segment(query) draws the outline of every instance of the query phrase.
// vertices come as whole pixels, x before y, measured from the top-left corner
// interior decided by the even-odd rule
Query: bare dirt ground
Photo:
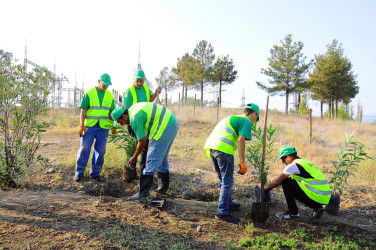
[[[79,146],[79,139],[76,134],[45,134],[39,153],[50,158],[51,162],[49,168],[34,170],[25,188],[0,192],[0,249],[88,249],[188,249],[227,249],[231,247],[239,247],[238,241],[244,238],[273,233],[288,235],[292,230],[305,227],[312,240],[318,242],[325,232],[331,228],[337,235],[352,239],[369,239],[360,247],[368,247],[369,240],[376,242],[376,205],[374,188],[353,187],[341,197],[341,216],[325,214],[318,221],[308,217],[309,210],[300,205],[301,221],[282,221],[275,217],[275,213],[286,210],[284,199],[280,188],[272,191],[272,202],[269,206],[269,220],[264,223],[254,223],[255,232],[252,236],[243,226],[253,222],[250,217],[252,198],[251,190],[254,183],[235,184],[233,198],[241,204],[241,209],[233,214],[241,219],[243,224],[237,225],[215,220],[216,202],[204,195],[191,198],[175,192],[167,198],[167,204],[161,209],[151,206],[148,199],[129,203],[125,199],[137,190],[137,180],[130,184],[123,182],[119,176],[107,176],[107,182],[99,183],[85,177],[81,183],[73,183],[74,166],[65,166],[63,156]],[[180,134],[186,129],[193,131],[202,130],[202,124],[194,122],[180,124]],[[176,156],[170,158],[171,165],[185,164],[197,156],[191,155],[192,159],[183,160]],[[178,177],[171,168],[171,179]],[[240,195],[240,190],[246,191],[250,195]],[[201,183],[201,190],[205,190],[205,183]],[[209,187],[207,193],[214,192]],[[190,174],[186,178],[190,182]]]

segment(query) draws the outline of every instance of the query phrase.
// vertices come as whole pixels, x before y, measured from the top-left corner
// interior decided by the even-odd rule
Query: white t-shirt
[[[288,165],[284,168],[283,173],[285,173],[289,175],[291,177],[292,174],[296,174],[296,175],[300,174],[300,171],[296,164],[297,163],[292,163]]]

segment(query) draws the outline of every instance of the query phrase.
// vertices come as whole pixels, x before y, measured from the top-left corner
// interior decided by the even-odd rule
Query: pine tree
[[[342,44],[338,44],[338,40],[334,40],[331,44],[327,45],[327,52],[323,55],[319,55],[315,56],[315,67],[313,71],[309,76],[310,80],[313,84],[311,90],[313,93],[313,98],[329,104],[329,117],[333,118],[338,116],[338,104],[342,102],[346,104],[349,103],[352,98],[354,98],[359,91],[359,87],[357,85],[356,77],[352,70],[352,65],[349,59],[344,56],[344,51],[342,48]]]
[[[231,84],[236,80],[237,76],[237,71],[233,69],[235,66],[232,59],[229,59],[229,55],[225,56],[219,57],[214,65],[213,78],[213,82],[214,84],[219,82],[219,106],[221,106],[222,100],[222,85]]]
[[[269,67],[265,69],[261,69],[261,73],[271,78],[267,81],[273,86],[271,88],[260,82],[256,82],[259,88],[265,90],[272,95],[279,94],[286,97],[285,114],[288,115],[288,111],[289,95],[293,93],[300,93],[306,89],[309,85],[305,78],[306,75],[312,63],[312,61],[306,64],[305,61],[306,59],[301,52],[303,48],[303,42],[292,42],[292,34],[288,34],[283,42],[281,40],[281,46],[274,45],[270,51],[271,55],[268,59],[269,61]]]

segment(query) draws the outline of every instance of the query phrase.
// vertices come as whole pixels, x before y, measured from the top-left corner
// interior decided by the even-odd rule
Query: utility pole
[[[241,107],[244,107],[245,105],[245,91],[243,87],[242,94],[241,103]]]

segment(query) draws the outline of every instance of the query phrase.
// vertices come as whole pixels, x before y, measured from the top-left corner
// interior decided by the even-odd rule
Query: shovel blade
[[[162,208],[166,202],[166,199],[165,198],[155,197],[157,198],[152,198],[150,202],[151,202],[151,205],[156,207],[158,208]]]
[[[267,205],[264,203],[257,202],[253,202],[252,205],[251,217],[254,222],[264,222],[268,219],[269,215],[269,213]]]

